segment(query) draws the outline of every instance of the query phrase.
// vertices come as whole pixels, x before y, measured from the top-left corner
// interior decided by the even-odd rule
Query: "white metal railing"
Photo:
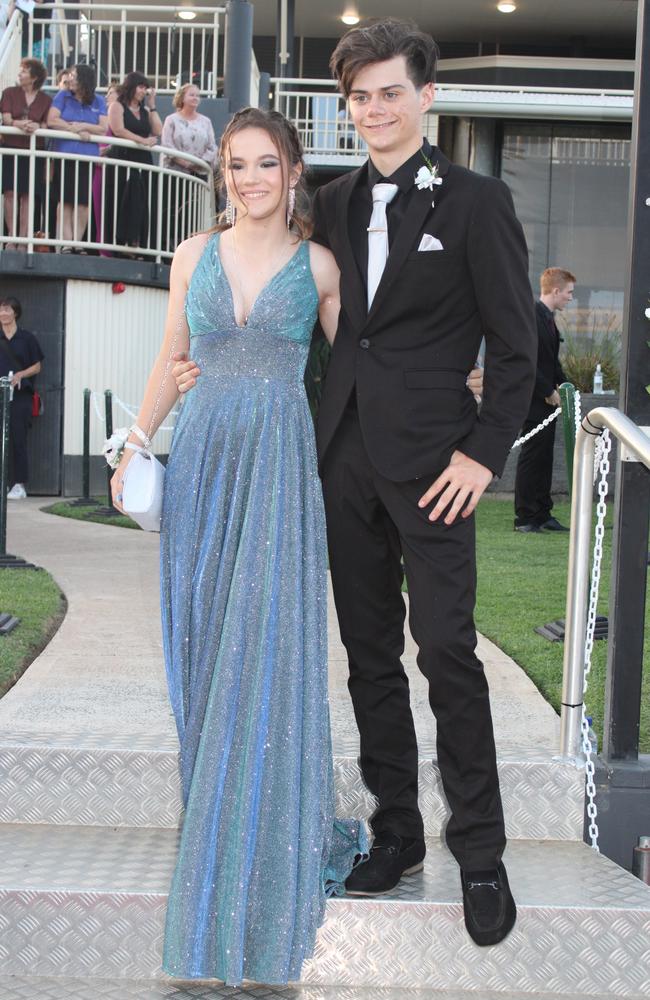
[[[0,210],[0,246],[3,250],[12,245],[28,251],[65,248],[127,254],[158,262],[171,258],[178,243],[194,233],[211,227],[215,212],[213,173],[205,162],[190,154],[183,153],[183,159],[193,163],[201,175],[189,174],[163,166],[117,159],[112,155],[88,156],[37,148],[37,139],[71,139],[70,132],[42,129],[30,135],[30,148],[20,149],[4,145],[0,157],[0,187],[3,175],[13,172],[13,186],[5,193]],[[138,205],[145,220],[142,234],[128,244],[119,234],[127,215],[122,200],[126,186],[137,181]],[[96,140],[110,149],[125,147],[142,151],[143,147],[134,141],[98,135]],[[27,162],[28,192],[21,198],[16,184],[20,162]],[[64,211],[60,194],[67,177],[73,196]],[[24,132],[12,127],[0,126],[0,135],[24,136]],[[179,151],[156,145],[150,152],[176,156]],[[63,224],[66,211],[72,224],[72,236],[64,233]],[[24,230],[21,236],[21,199]],[[85,181],[90,171],[90,182]]]
[[[426,137],[433,142],[437,141],[438,115],[512,117],[631,121],[633,95],[631,91],[609,89],[505,86],[443,83],[436,86],[436,95],[432,110],[425,118]],[[271,78],[274,89],[274,108],[293,120],[300,133],[308,162],[361,162],[365,155],[365,146],[356,134],[344,99],[338,92],[333,80],[290,78]]]
[[[446,83],[436,85],[435,105],[440,114],[451,115],[483,116],[572,120],[604,120],[631,121],[633,104],[633,91],[628,90],[589,88],[570,88],[496,85],[456,84]]]
[[[29,20],[28,50],[47,64],[49,76],[46,86],[53,86],[57,67],[87,62],[97,70],[98,90],[106,90],[112,79],[121,80],[129,72],[136,69],[146,75],[158,93],[172,93],[184,82],[195,82],[204,96],[216,96],[220,85],[219,37],[224,7],[179,7],[171,4],[163,5],[88,3],[67,3],[56,0],[51,21]],[[197,15],[193,21],[178,20],[180,9]],[[43,43],[49,39],[47,55]]]
[[[249,102],[252,107],[259,107],[259,102],[260,76],[260,71],[254,52],[251,52],[251,72],[249,98]]]
[[[22,18],[18,10],[15,10],[0,41],[0,91],[9,86],[15,85],[21,57],[22,23]]]

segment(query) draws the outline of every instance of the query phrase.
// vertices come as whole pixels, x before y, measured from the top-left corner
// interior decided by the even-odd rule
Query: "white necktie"
[[[372,187],[373,209],[368,229],[368,258],[367,291],[368,311],[370,309],[384,270],[389,252],[386,207],[392,200],[399,190],[397,185],[388,183],[378,183]]]

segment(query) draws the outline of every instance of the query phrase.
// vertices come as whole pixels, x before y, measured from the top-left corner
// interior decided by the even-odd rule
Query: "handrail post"
[[[566,603],[560,742],[560,755],[574,760],[578,755],[584,692],[584,653],[587,618],[591,540],[591,518],[593,503],[593,466],[596,440],[605,427],[648,468],[650,468],[650,438],[632,421],[616,408],[598,407],[585,416],[577,432],[574,458],[572,503]]]
[[[29,138],[28,188],[28,226],[27,235],[28,239],[27,252],[33,255],[34,249],[34,232],[35,198],[36,142],[36,136],[32,133]]]
[[[213,26],[212,55],[211,92],[209,96],[216,98],[218,95],[218,53],[219,31],[220,23],[218,14],[215,12],[213,16]]]
[[[566,606],[562,696],[561,701],[560,753],[564,756],[573,757],[578,755],[584,690],[583,676],[584,668],[584,645],[587,619],[590,547],[591,537],[591,518],[593,502],[593,464],[596,438],[600,431],[592,429],[584,430],[584,421],[576,440],[573,471],[571,517]]]
[[[166,181],[164,173],[160,173],[155,176],[151,176],[150,190],[154,190],[154,183],[155,181],[156,201],[155,244],[157,251],[155,258],[155,263],[160,264],[162,260],[161,254],[163,246],[163,204]],[[151,211],[148,216],[151,220]]]
[[[126,72],[125,66],[126,52],[126,29],[127,13],[124,7],[121,12],[120,44],[119,67],[120,65],[119,76],[120,80],[123,80]]]
[[[576,427],[575,401],[576,395],[574,386],[568,382],[563,382],[559,388],[559,392],[561,403],[563,432],[565,448],[566,464],[569,498],[572,496],[573,464],[577,428]]]

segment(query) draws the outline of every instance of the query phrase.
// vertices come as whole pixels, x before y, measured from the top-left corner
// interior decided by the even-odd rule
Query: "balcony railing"
[[[0,40],[0,92],[7,87],[15,85],[21,57],[22,19],[19,12],[15,10]]]
[[[70,139],[70,132],[42,129],[30,135],[30,146],[24,150],[4,145],[0,157],[0,188],[9,175],[14,179],[4,194],[0,211],[0,248],[11,246],[31,252],[69,248],[77,251],[124,254],[158,262],[170,259],[177,245],[192,234],[211,227],[215,212],[214,185],[211,169],[199,158],[183,152],[183,159],[192,163],[199,174],[190,174],[163,166],[118,159],[109,153],[119,147],[142,150],[142,146],[131,141],[106,136],[96,137],[110,155],[83,156],[37,148],[37,140]],[[145,221],[136,240],[128,243],[120,239],[120,221],[125,219],[124,192],[131,180],[137,180],[137,207]],[[67,180],[69,193],[65,211],[72,222],[72,236],[63,232],[64,209],[60,194]],[[12,127],[0,126],[0,136],[24,136],[24,132]],[[156,145],[150,152],[177,156],[179,151]],[[27,192],[21,195],[18,189],[19,169],[27,178]],[[20,236],[21,214],[24,232]]]
[[[195,12],[196,18],[191,22],[180,20],[176,16],[180,8],[173,5],[123,5],[92,3],[57,3],[52,9],[52,21],[29,20],[27,45],[29,53],[41,59],[48,68],[49,78],[45,86],[53,86],[57,68],[85,62],[97,70],[98,90],[106,90],[112,79],[120,80],[130,71],[136,69],[146,75],[159,93],[173,93],[182,83],[191,82],[197,85],[204,96],[216,96],[220,85],[220,29],[225,7],[198,8],[182,6],[182,11]]]
[[[436,96],[432,111],[425,116],[425,136],[434,144],[437,140],[439,115],[453,116],[542,119],[631,121],[633,92],[620,90],[454,84],[436,85]],[[332,80],[289,78],[273,78],[275,108],[295,122],[303,142],[307,161],[324,166],[356,166],[364,161],[366,153],[365,146],[355,133],[346,104]]]

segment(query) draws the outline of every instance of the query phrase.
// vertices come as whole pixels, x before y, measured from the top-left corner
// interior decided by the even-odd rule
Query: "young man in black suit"
[[[425,851],[422,817],[418,808],[418,751],[403,664],[405,606],[401,595],[402,559],[408,584],[411,630],[419,648],[418,665],[429,681],[431,706],[437,720],[438,762],[451,813],[446,840],[461,868],[466,925],[477,944],[495,944],[509,933],[517,915],[502,862],[505,836],[487,683],[476,653],[474,508],[493,476],[501,473],[508,451],[530,406],[536,349],[532,294],[527,273],[527,248],[506,184],[456,166],[422,139],[422,115],[433,104],[436,45],[411,23],[390,19],[348,31],[330,60],[359,136],[368,144],[368,163],[319,189],[314,201],[315,239],[331,248],[341,269],[341,315],[320,408],[317,433],[327,517],[331,573],[342,638],[349,657],[349,685],[361,738],[360,761],[365,781],[379,803],[372,820],[374,841],[369,860],[355,869],[345,886],[351,894],[373,895],[391,891],[402,875],[421,869]],[[465,381],[484,338],[486,347],[483,405],[479,414]]]
[[[550,415],[560,404],[558,388],[566,379],[559,360],[560,336],[554,317],[556,309],[561,311],[572,301],[576,278],[570,271],[556,267],[545,269],[540,278],[540,297],[535,306],[538,348],[535,384],[530,408],[521,435],[526,434]],[[554,421],[522,446],[517,466],[515,485],[515,530],[524,533],[547,531],[569,531],[552,514],[553,503],[551,493],[555,432],[556,422]]]

